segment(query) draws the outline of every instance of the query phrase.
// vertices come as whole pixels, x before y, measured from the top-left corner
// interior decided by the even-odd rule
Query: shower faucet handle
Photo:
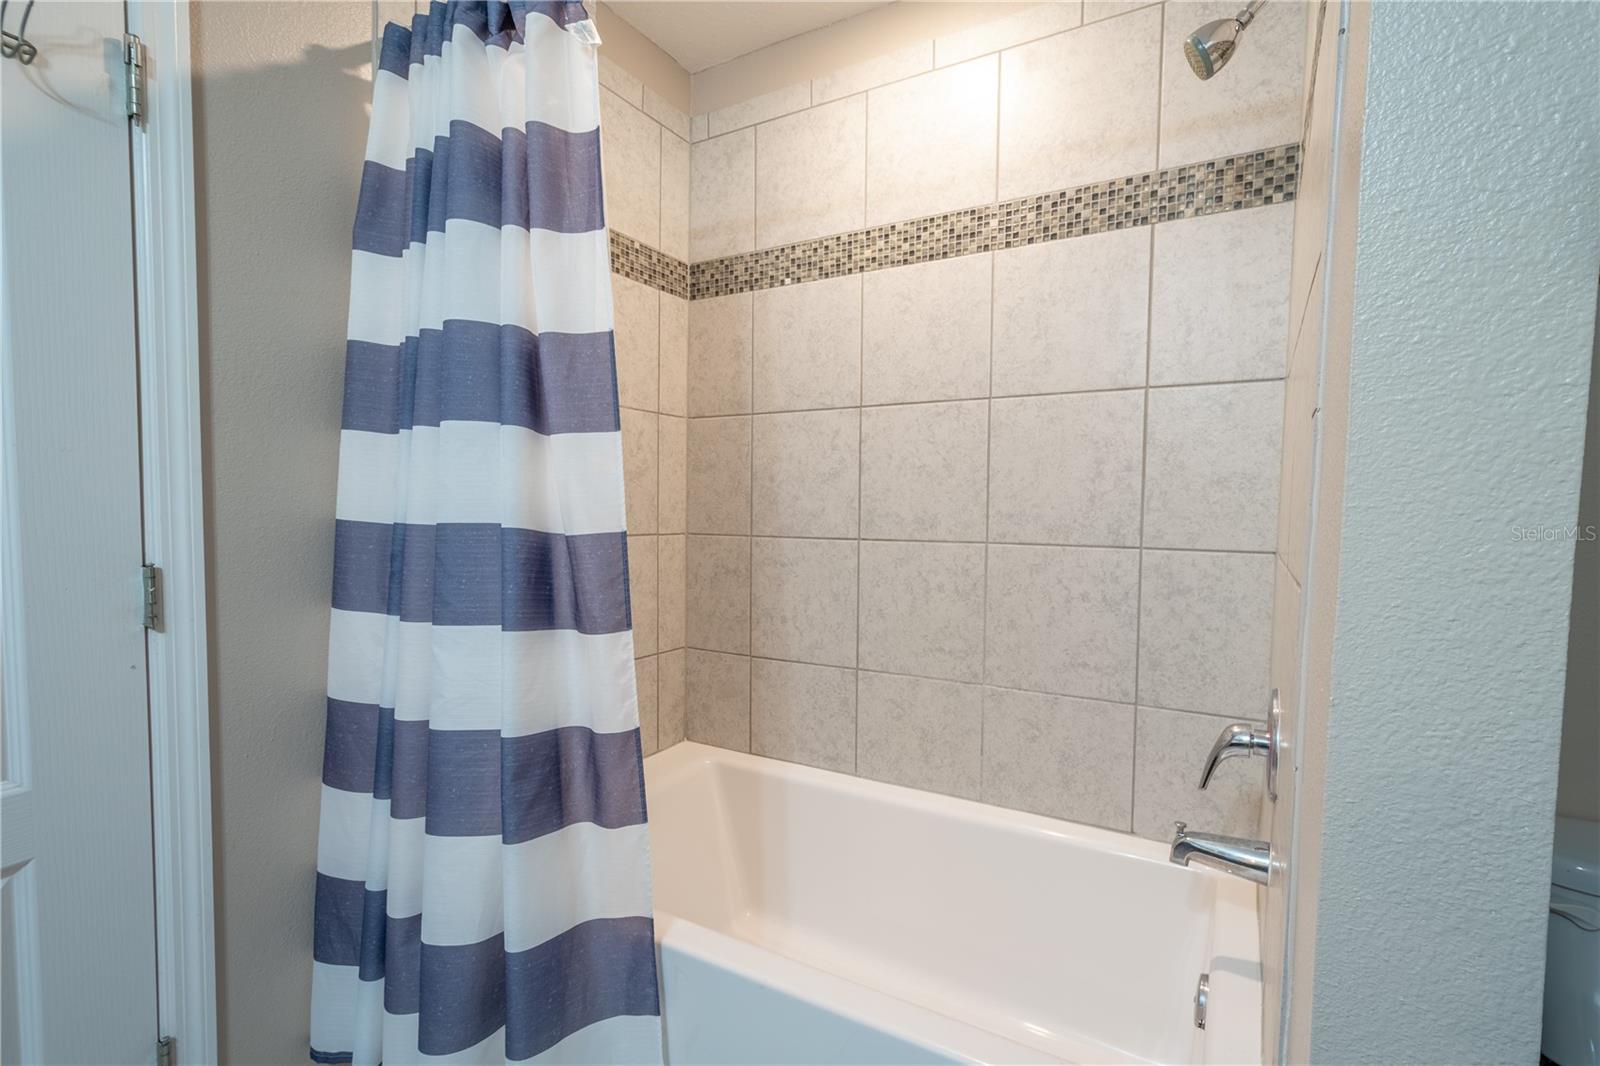
[[[1268,759],[1268,784],[1269,798],[1276,800],[1276,774],[1278,762],[1279,731],[1281,708],[1278,693],[1275,688],[1272,693],[1267,725],[1264,727],[1250,723],[1234,723],[1225,727],[1214,744],[1205,762],[1198,787],[1203,790],[1207,788],[1220,762],[1232,757],[1261,755]]]
[[[1221,761],[1238,756],[1265,755],[1270,748],[1271,740],[1267,731],[1247,723],[1235,723],[1225,727],[1213,746],[1205,763],[1198,787],[1203,790],[1207,788],[1214,773]]]

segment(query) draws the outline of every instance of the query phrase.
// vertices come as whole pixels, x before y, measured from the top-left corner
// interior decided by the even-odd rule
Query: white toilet
[[[1600,823],[1580,819],[1557,817],[1554,843],[1543,1022],[1542,1055],[1562,1066],[1597,1066],[1600,1062]]]

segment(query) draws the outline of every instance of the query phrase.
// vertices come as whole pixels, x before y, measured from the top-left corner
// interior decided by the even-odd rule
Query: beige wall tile
[[[692,741],[742,751],[749,751],[750,683],[750,662],[749,657],[689,649],[686,656],[686,738]]]
[[[982,798],[985,802],[1126,832],[1131,828],[1134,745],[1134,707],[1124,705],[988,687],[984,697]]]
[[[691,129],[690,140],[692,144],[706,139],[709,135],[709,119],[707,114],[691,115],[690,131]]]
[[[687,528],[690,533],[746,534],[750,532],[751,497],[750,490],[751,449],[749,415],[723,418],[692,418],[687,422]]]
[[[932,41],[918,41],[888,53],[848,66],[813,79],[812,84],[812,96],[814,104],[821,104],[933,69],[934,45]]]
[[[751,500],[752,531],[758,535],[802,537],[854,537],[858,534],[860,411],[853,409],[757,415],[753,418],[753,466]]]
[[[856,665],[857,542],[852,540],[785,539],[756,537],[753,543],[751,612],[751,645],[753,653],[763,657],[838,666]]]
[[[808,108],[811,104],[810,85],[809,81],[783,87],[709,113],[709,133],[714,137],[736,129],[757,124],[786,114]]]
[[[862,411],[861,499],[863,536],[881,539],[982,541],[985,537],[987,487],[989,474],[989,405],[987,400],[868,408]]]
[[[686,562],[687,542],[686,537],[679,535],[657,537],[658,561],[658,621],[657,644],[659,650],[668,651],[686,646]]]
[[[982,690],[979,686],[862,671],[858,679],[858,730],[857,771],[861,776],[916,788],[977,799],[981,786]]]
[[[648,756],[659,749],[658,713],[659,703],[658,687],[659,683],[658,659],[655,655],[635,660],[635,667],[641,747],[643,755]]]
[[[1264,720],[1267,703],[1271,633],[1274,559],[1270,554],[1145,551],[1142,560],[1138,703],[1145,705]]]
[[[652,656],[657,651],[658,607],[658,564],[656,536],[629,536],[627,540],[630,595],[635,657]]]
[[[854,670],[760,659],[751,660],[751,751],[761,755],[848,773],[855,770],[856,710],[856,675]]]
[[[1283,564],[1281,558],[1274,561],[1273,609],[1270,644],[1269,688],[1278,690],[1285,718],[1295,720],[1299,704],[1300,617],[1302,598],[1300,585]]]
[[[681,416],[687,414],[689,336],[688,335],[689,301],[666,293],[659,295],[659,408],[662,413]]]
[[[697,261],[754,250],[754,194],[755,138],[753,128],[692,143],[689,248],[691,260]]]
[[[995,197],[995,161],[997,58],[986,57],[871,90],[868,96],[867,212],[868,225],[926,215],[992,201]]]
[[[995,396],[1133,387],[1145,384],[1148,323],[1150,236],[1148,228],[1136,228],[1044,243],[999,252],[995,254],[993,384]]]
[[[864,223],[866,135],[866,97],[855,96],[766,122],[757,127],[756,214],[756,246],[769,247],[859,229]]]
[[[1144,391],[1129,390],[993,400],[991,411],[989,538],[995,541],[1137,547],[1139,543],[1143,452]]]
[[[853,406],[860,402],[862,277],[855,275],[763,290],[754,293],[754,408],[757,412]]]
[[[1083,0],[1083,20],[1085,24],[1125,14],[1138,8],[1151,6],[1151,0]]]
[[[606,222],[609,227],[653,246],[660,246],[661,145],[660,126],[641,111],[609,89],[600,91],[602,154]]]
[[[1289,283],[1294,204],[1288,203],[1175,221],[1154,227],[1154,261],[1151,296],[1150,383],[1157,385],[1236,381],[1283,376],[1288,341]]]
[[[985,548],[981,544],[863,541],[861,545],[860,664],[864,669],[973,682],[982,680],[984,644],[984,582]]]
[[[999,198],[1008,199],[1156,169],[1161,12],[1153,8],[1031,43],[1002,53],[1000,75]]]
[[[689,256],[690,173],[690,146],[687,140],[664,128],[660,133],[661,142],[660,239],[659,250],[677,258],[687,260]]]
[[[1139,706],[1137,711],[1133,832],[1152,839],[1171,841],[1174,822],[1181,819],[1197,830],[1251,838],[1256,831],[1264,779],[1264,761],[1251,759],[1224,763],[1206,790],[1200,791],[1196,785],[1209,750],[1229,719]]]
[[[692,416],[703,416],[748,413],[751,408],[751,367],[753,296],[749,292],[689,302],[688,413]]]
[[[1146,546],[1270,552],[1275,544],[1284,389],[1281,381],[1205,386],[1151,390],[1149,394],[1146,459],[1144,541]]]
[[[681,649],[664,653],[658,657],[658,747],[664,749],[685,739],[686,691],[685,665],[686,653]]]
[[[1284,427],[1282,447],[1277,535],[1277,552],[1296,580],[1302,582],[1307,574],[1311,512],[1312,471],[1315,441],[1315,418],[1318,401],[1315,350],[1320,342],[1320,331],[1314,332],[1308,328],[1300,336],[1285,385]]]
[[[746,537],[690,536],[686,544],[686,639],[688,647],[747,654],[750,646],[750,539]]]
[[[658,93],[648,87],[644,87],[642,95],[642,107],[645,113],[687,144],[690,137],[690,117],[669,102]]]
[[[862,380],[863,402],[875,404],[970,398],[988,396],[992,293],[992,256],[987,253],[869,272],[862,276],[863,353]]]
[[[1179,58],[1166,62],[1161,87],[1160,167],[1167,167],[1300,140],[1305,54],[1306,20],[1300,4],[1264,8],[1251,24],[1242,45],[1228,63],[1225,73],[1203,82],[1194,76],[1182,58],[1182,44],[1187,35],[1208,21],[1235,15],[1239,7],[1230,0],[1173,4],[1168,11],[1162,45],[1165,56]]]
[[[601,55],[599,65],[599,83],[605,88],[610,90],[635,107],[642,106],[643,84],[638,78],[607,57]]]
[[[628,532],[635,534],[653,534],[657,532],[658,450],[657,415],[624,408],[620,412],[624,463],[626,518]]]
[[[993,545],[988,549],[987,581],[986,680],[992,685],[1131,703],[1135,688],[1138,564],[1137,550]]]
[[[613,304],[619,403],[623,406],[652,412],[658,408],[659,351],[659,329],[658,290],[613,273]]]
[[[1032,5],[1021,10],[936,39],[935,49],[938,66],[943,66],[1057,33],[1080,25],[1081,4],[1074,0],[1054,0]]]
[[[686,531],[687,484],[687,419],[661,415],[658,420],[658,464],[657,533],[682,533]]]

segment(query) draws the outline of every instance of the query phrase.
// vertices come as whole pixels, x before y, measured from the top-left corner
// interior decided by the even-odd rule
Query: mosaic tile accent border
[[[1297,189],[1301,145],[1287,145],[986,205],[690,264],[688,287],[690,299],[701,299],[846,275],[1294,200]]]
[[[630,279],[681,298],[688,298],[690,270],[688,263],[612,229],[609,233],[610,262],[612,271]]]
[[[816,280],[1295,200],[1302,147],[1297,143],[1001,202],[690,264],[621,233],[609,232],[611,269],[620,275],[680,298],[701,299]]]

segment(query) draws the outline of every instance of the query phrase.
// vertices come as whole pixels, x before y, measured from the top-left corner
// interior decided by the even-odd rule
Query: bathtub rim
[[[684,777],[722,765],[827,788],[871,802],[918,808],[935,815],[1033,837],[1044,837],[1140,863],[1156,863],[1182,876],[1202,879],[1213,894],[1211,939],[1208,951],[1209,1009],[1200,1062],[1223,1064],[1261,1063],[1262,974],[1256,886],[1213,870],[1195,867],[1179,870],[1168,863],[1168,845],[1131,834],[786,761],[685,740],[646,758],[647,783],[666,788]],[[991,1061],[1037,1061],[1041,1052],[966,1021],[943,1014],[658,908],[655,912],[657,944],[709,959],[814,1003],[820,994],[831,1009],[850,1002],[822,994],[826,988],[864,991],[874,1003],[892,1004],[886,1011],[899,1027],[885,1027],[895,1035],[939,1050],[955,1032],[964,1034],[958,1045],[966,1052],[978,1045],[990,1048]],[[757,973],[754,964],[762,956],[776,961],[775,973]],[[903,1028],[910,1018],[931,1019],[929,1030]],[[839,1010],[847,1017],[865,1020],[849,1009]],[[1018,1049],[1026,1056],[1017,1060],[1007,1049]]]

